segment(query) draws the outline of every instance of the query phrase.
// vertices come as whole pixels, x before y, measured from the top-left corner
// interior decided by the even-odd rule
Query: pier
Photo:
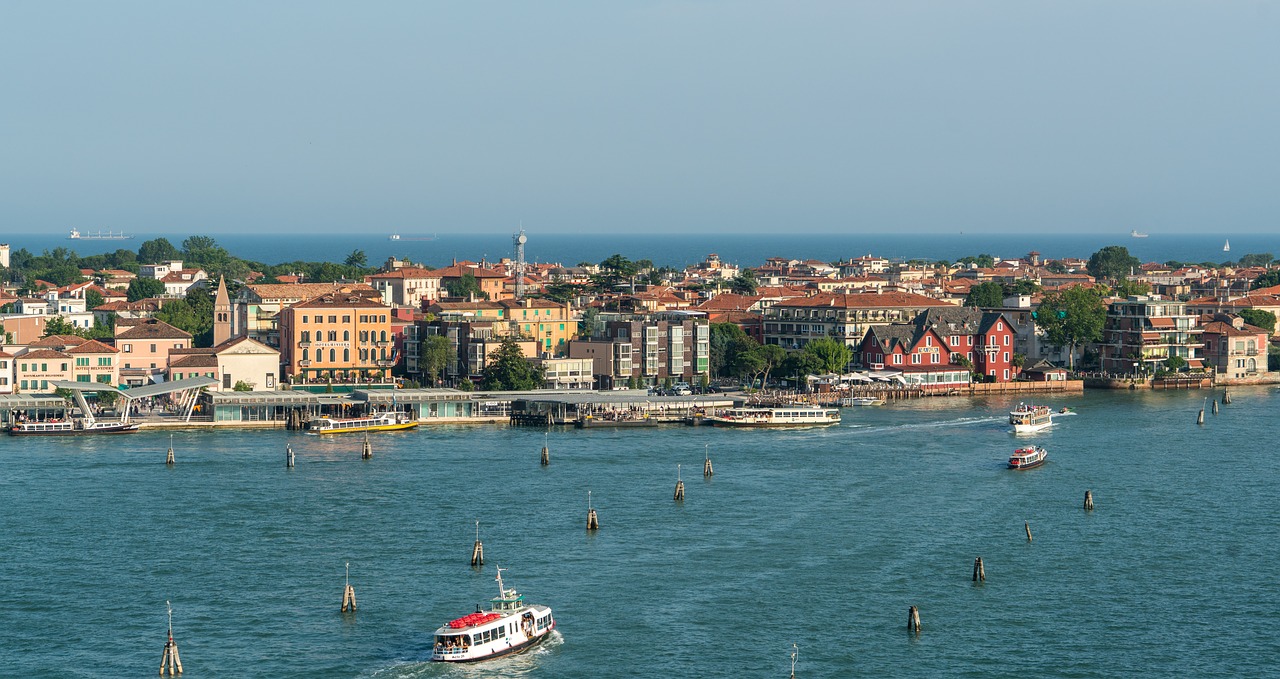
[[[617,427],[645,427],[676,424],[700,424],[702,417],[716,409],[732,407],[743,399],[720,395],[672,396],[650,396],[646,392],[629,390],[616,392],[596,392],[515,399],[511,402],[509,423],[514,426],[574,426],[582,428]]]

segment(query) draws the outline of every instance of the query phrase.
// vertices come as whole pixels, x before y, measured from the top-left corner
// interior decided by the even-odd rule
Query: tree
[[[233,387],[233,391],[240,392],[246,392],[253,391],[253,385],[246,381],[242,380],[238,380]]]
[[[798,382],[804,377],[824,372],[822,362],[812,353],[801,351],[793,351],[788,353],[786,358],[778,369],[780,373],[794,379]]]
[[[429,384],[435,385],[442,375],[449,362],[450,346],[448,339],[440,335],[430,335],[421,341],[419,364],[425,377],[429,380]]]
[[[612,290],[623,282],[629,282],[637,274],[638,270],[635,263],[619,254],[614,254],[599,263],[600,273],[592,279],[600,290]]]
[[[1275,333],[1277,318],[1274,313],[1260,309],[1244,309],[1239,312],[1239,316],[1248,324],[1264,329],[1271,333]]]
[[[1074,286],[1064,290],[1047,294],[1043,298],[1039,307],[1033,314],[1036,325],[1044,331],[1046,338],[1052,345],[1070,348],[1070,366],[1074,370],[1074,352],[1078,346],[1102,339],[1106,313],[1106,307],[1096,292],[1080,286]]]
[[[1125,246],[1105,246],[1092,255],[1086,267],[1090,275],[1101,281],[1119,281],[1129,275],[1141,265],[1140,260],[1129,253]]]
[[[53,316],[47,318],[42,337],[46,337],[54,335],[84,336],[84,331],[71,323],[61,316]]]
[[[154,314],[154,318],[191,334],[193,338],[193,346],[209,346],[212,338],[212,313],[206,314],[200,314],[186,299],[177,299],[164,302],[160,310]]]
[[[1148,282],[1129,279],[1120,279],[1114,287],[1115,294],[1120,297],[1125,298],[1132,296],[1145,295],[1151,293],[1151,286]]]
[[[741,378],[753,377],[766,369],[766,361],[760,350],[760,345],[744,333],[730,343],[726,351],[727,370],[731,375]]]
[[[1178,372],[1187,365],[1186,359],[1178,355],[1174,355],[1169,357],[1165,360],[1164,365],[1171,371]]]
[[[87,290],[85,294],[86,308],[90,311],[102,305],[105,301],[103,295],[95,290]]]
[[[1260,253],[1258,254],[1246,254],[1240,257],[1239,261],[1240,267],[1253,267],[1257,266],[1266,267],[1274,260],[1274,256],[1270,253]]]
[[[731,280],[730,284],[730,288],[733,293],[744,295],[754,295],[758,288],[758,283],[752,270],[748,269],[742,269],[740,273]]]
[[[1250,289],[1258,289],[1280,285],[1280,269],[1271,269],[1254,280]]]
[[[760,345],[758,353],[764,365],[762,373],[761,387],[765,386],[768,382],[770,372],[781,366],[787,357],[787,351],[780,346],[771,344]]]
[[[143,263],[152,264],[170,260],[180,259],[181,255],[175,247],[164,237],[143,242],[138,251],[138,260]]]
[[[967,256],[957,260],[956,264],[966,266],[975,265],[979,268],[992,268],[995,264],[995,260],[993,256],[988,254],[981,254],[977,256]]]
[[[367,257],[364,251],[360,249],[355,249],[348,255],[344,261],[345,266],[362,268],[367,266]]]
[[[452,280],[445,284],[446,290],[451,297],[457,297],[468,298],[473,295],[478,298],[488,300],[488,294],[482,291],[480,284],[474,275],[470,272],[466,272],[458,279]]]
[[[489,358],[487,366],[483,372],[483,388],[490,390],[509,391],[526,391],[540,388],[545,380],[543,367],[535,365],[526,359],[517,341],[513,337],[502,338],[499,348]]]
[[[998,308],[1003,306],[1004,288],[1000,283],[990,281],[971,286],[964,302],[964,306],[982,308]]]
[[[1019,279],[1009,285],[1003,286],[1005,296],[1024,295],[1030,295],[1038,293],[1042,291],[1042,287],[1031,280],[1027,279]]]
[[[710,325],[709,344],[709,369],[712,374],[723,377],[730,376],[729,365],[729,350],[731,345],[741,338],[747,337],[742,328],[732,323],[714,323]]]
[[[821,338],[811,341],[803,347],[803,351],[812,355],[817,358],[824,372],[831,373],[843,373],[853,358],[853,349],[840,340],[833,338]]]
[[[1068,267],[1060,261],[1055,260],[1049,262],[1045,267],[1050,273],[1061,274],[1068,273]]]
[[[578,323],[577,334],[579,337],[588,338],[594,336],[594,326],[599,316],[599,309],[596,307],[587,307],[583,312]]]
[[[137,277],[131,281],[126,292],[127,301],[134,302],[143,299],[161,296],[165,294],[166,290],[164,285],[161,281],[150,278]]]

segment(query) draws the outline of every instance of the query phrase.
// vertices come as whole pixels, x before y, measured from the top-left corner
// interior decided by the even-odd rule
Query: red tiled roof
[[[778,303],[778,307],[819,307],[850,308],[886,308],[932,306],[952,306],[946,302],[914,293],[902,292],[867,292],[869,293],[833,294],[821,294],[806,298],[786,300]]]
[[[97,340],[89,340],[80,345],[66,350],[67,354],[85,354],[120,353],[115,348]]]

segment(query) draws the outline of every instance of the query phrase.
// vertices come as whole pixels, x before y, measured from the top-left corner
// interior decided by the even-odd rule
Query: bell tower
[[[220,277],[213,308],[213,335],[212,340],[214,347],[232,338],[231,308],[229,297],[225,285],[225,277]]]

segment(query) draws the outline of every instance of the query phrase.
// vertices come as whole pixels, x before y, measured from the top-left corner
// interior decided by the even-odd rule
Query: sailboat
[[[1230,239],[1226,240],[1223,247],[1223,251],[1225,252],[1229,252],[1230,250],[1230,245],[1229,240]]]

